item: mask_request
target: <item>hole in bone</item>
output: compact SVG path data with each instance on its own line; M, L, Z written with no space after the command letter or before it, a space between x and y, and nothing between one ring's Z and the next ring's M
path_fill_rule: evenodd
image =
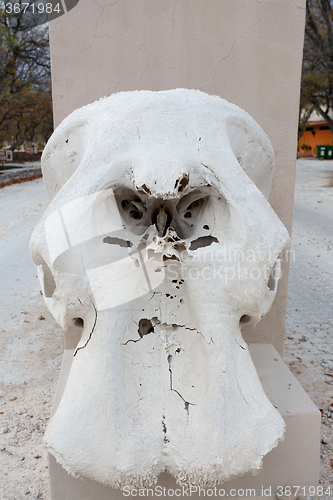
M185 218L191 218L192 215L191 212L186 212L184 215Z
M201 201L202 200L196 200L192 202L187 208L189 210L191 210L198 207Z
M205 237L200 237L195 240L192 241L190 246L190 250L196 250L196 249L208 246L215 242L219 244L219 240L215 237L211 236L203 236Z
M268 281L267 285L269 289L269 290L274 291L276 290L278 281L280 276L279 276L279 263L278 265L279 260L279 258L275 263L271 271ZM276 272L278 275L278 276L276 276Z
M151 321L152 320L150 320L146 318L142 318L144 319L140 319L138 327L138 332L141 338L145 335L149 334L154 332L154 327Z
M207 225L205 225L204 224L203 229L208 230L209 230L209 226Z
M269 277L269 279L267 285L270 290L274 291L275 289L275 280L272 275L272 272Z
M169 257L170 256L163 255L163 261L172 260L180 261L179 260L179 258L177 256L173 255Z
M146 184L144 184L139 188L137 189L140 191L142 191L147 194L151 194L151 192L149 188L148 188Z
M240 323L241 325L248 324L251 320L251 316L247 315L243 315L240 319Z
M186 173L179 182L178 191L179 192L183 192L186 187L187 186L189 182L188 176ZM175 187L176 189L176 184Z
M43 265L42 263L43 278L44 294L45 298L51 298L56 288L56 284L54 278L50 269L45 262Z
M134 209L129 212L131 217L132 218L136 220L138 220L142 219L143 215L143 213L136 209Z
M182 252L187 251L186 245L183 243L177 243L173 245L173 248L177 250Z
M82 318L76 317L78 318L73 318L73 322L75 326L80 328L84 328L84 320Z
M133 245L133 243L132 242L128 240L124 240L119 238L107 236L103 240L104 243L119 245L121 247L132 247Z

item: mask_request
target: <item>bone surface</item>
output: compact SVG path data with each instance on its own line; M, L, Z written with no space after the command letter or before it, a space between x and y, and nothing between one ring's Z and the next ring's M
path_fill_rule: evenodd
M45 150L42 161L45 182L50 204L31 239L31 253L37 266L47 306L65 331L65 348L73 348L73 362L62 399L48 427L45 437L48 449L68 472L75 476L84 476L110 486L119 488L129 485L146 487L155 484L160 473L168 472L180 483L209 486L260 468L264 456L284 438L284 422L263 391L240 328L243 323L257 323L269 309L276 293L281 253L289 243L288 233L267 201L274 163L274 155L269 140L257 123L244 111L220 98L192 90L179 89L159 92L141 91L116 94L75 111L56 129Z

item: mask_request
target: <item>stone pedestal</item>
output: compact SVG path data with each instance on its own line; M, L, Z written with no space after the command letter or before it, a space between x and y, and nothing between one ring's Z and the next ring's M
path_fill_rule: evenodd
M234 479L224 484L217 486L217 495L209 495L206 490L206 496L215 499L221 498L268 497L274 497L279 491L279 487L300 487L300 494L307 494L310 486L317 486L319 470L320 432L320 413L314 404L291 373L277 352L271 344L253 344L249 346L251 355L264 390L272 404L277 408L286 423L286 432L285 439L263 459L263 469L255 476L248 474ZM51 500L120 500L129 497L139 496L139 491L133 491L127 490L123 493L87 479L83 480L72 477L57 463L53 457L49 455L49 464L51 483ZM151 498L160 498L159 491L177 490L174 496L186 497L186 492L167 474L162 474L159 479L158 486L155 496L146 492L145 496ZM55 403L54 411L60 399L71 363L72 357L72 350L66 350ZM203 493L193 489L190 496L195 500L203 497Z

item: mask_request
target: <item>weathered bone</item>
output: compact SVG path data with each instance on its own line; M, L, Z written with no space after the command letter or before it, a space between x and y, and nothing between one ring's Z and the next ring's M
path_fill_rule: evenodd
M279 267L279 256L288 243L288 233L267 202L273 164L273 150L264 132L247 113L222 99L199 92L179 89L174 91L121 93L74 111L55 131L43 154L43 170L46 187L51 203L31 239L32 257L37 264L47 306L65 331L65 347L74 348L74 359L61 402L48 427L45 438L48 449L68 472L76 476L85 476L116 488L126 485L145 486L155 484L160 473L167 471L180 482L211 485L260 468L262 459L284 436L284 422L264 393L240 330L240 323L258 321L269 310L276 292Z

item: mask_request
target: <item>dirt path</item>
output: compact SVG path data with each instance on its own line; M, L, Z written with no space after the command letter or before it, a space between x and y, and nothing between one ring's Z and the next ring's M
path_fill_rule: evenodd
M62 354L62 332L46 309L40 290L35 267L31 261L27 247L32 230L42 215L47 204L42 179L8 186L0 190L0 215L1 259L0 278L2 286L0 293L0 309L2 321L0 334L0 498L13 500L32 499L50 500L48 481L47 454L42 441L59 372ZM333 477L330 461L333 457L333 406L329 416L327 411L333 400L333 316L332 301L333 250L333 162L326 162L302 160L298 162L292 247L295 253L295 261L291 265L286 339L285 360L318 407L327 412L323 417L322 438L326 444L322 444L321 481L324 485L333 484Z
M333 405L333 371L333 171L333 161L298 160L296 183L292 241L292 248L295 260L290 266L286 337L284 358L293 373L318 407L323 410L322 424L321 465L321 481L323 485L333 485L333 475L331 465L333 457Z
M8 186L0 190L0 235L1 239L0 256L0 280L1 284L0 299L0 311L2 322L0 331L0 498L13 500L20 499L50 499L49 492L47 462L47 454L42 441L59 372L62 350L62 332L46 308L41 294L35 266L31 260L28 249L28 243L33 229L42 215L47 205L43 182L39 180Z

